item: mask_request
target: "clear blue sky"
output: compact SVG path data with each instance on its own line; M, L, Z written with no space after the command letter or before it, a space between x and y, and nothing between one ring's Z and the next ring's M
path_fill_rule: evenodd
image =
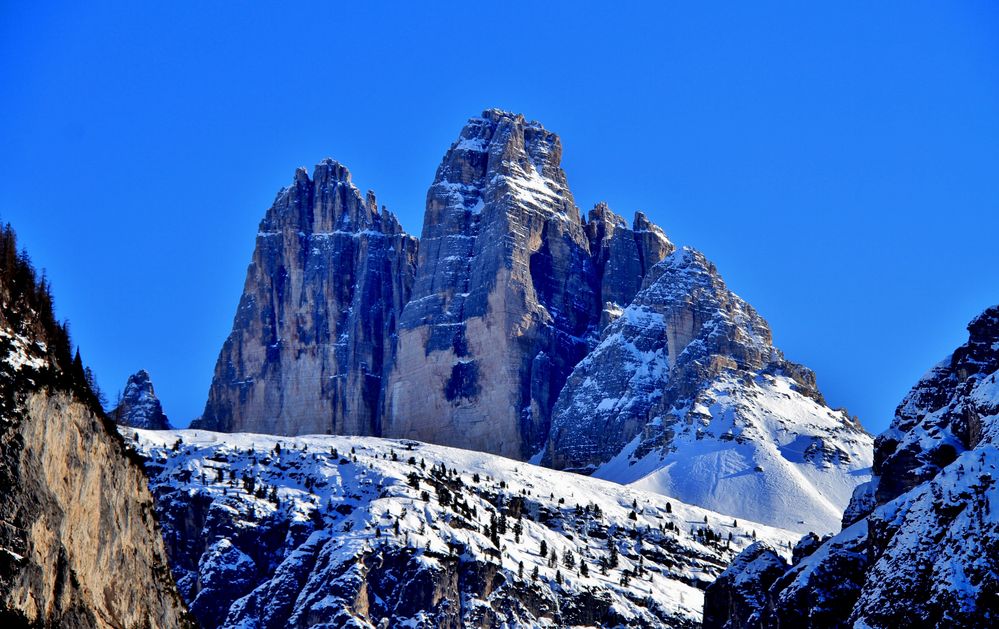
M716 262L731 287L762 311L788 357L813 367L831 404L847 406L874 432L885 428L899 399L923 372L964 340L967 320L999 298L999 5L985 2L858 2L689 4L697 7L506 3L401 8L322 3L263 8L255 3L0 3L0 217L13 223L34 259L53 279L59 315L70 319L75 339L111 396L137 368L148 368L174 424L184 425L202 410L218 350L230 328L260 217L296 168L331 156L347 164L361 188L373 188L412 233L420 233L425 194L439 160L467 118L493 106L518 111L561 134L569 182L583 211L600 199L625 216L644 209L677 243L695 246Z

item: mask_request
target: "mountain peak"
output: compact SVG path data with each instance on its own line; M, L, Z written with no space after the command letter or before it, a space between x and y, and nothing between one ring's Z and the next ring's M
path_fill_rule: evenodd
M340 162L329 157L327 157L322 160L314 167L312 179L317 182L322 181L328 181L340 183L350 184L352 178L349 169Z
M110 415L118 424L135 428L158 430L165 430L170 429L170 424L155 393L150 375L145 369L141 369L127 379L126 386L116 407L111 411Z
M869 463L871 438L844 415L825 406L810 370L785 360L773 343L769 324L747 303L729 290L712 262L696 249L684 246L649 270L642 289L603 334L601 342L574 368L556 402L544 461L556 467L592 473L599 477L659 492L730 514L796 530L834 530L856 484L863 481ZM800 505L793 511L781 506L791 498ZM710 481L703 478L707 470L715 470Z

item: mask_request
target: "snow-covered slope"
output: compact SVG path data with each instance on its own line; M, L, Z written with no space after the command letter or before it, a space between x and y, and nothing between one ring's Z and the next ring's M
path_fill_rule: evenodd
M726 582L709 590L706 626L768 626L943 627L985 627L999 624L999 425L999 305L986 311L969 324L970 340L932 370L911 391L899 407L891 427L877 438L874 480L858 488L845 517L843 531L825 541L778 578L765 580L746 574L766 600L766 612L755 616L722 613L732 595Z
M556 467L576 470L734 515L799 531L834 532L855 486L869 479L872 438L844 412L827 408L809 370L786 360L772 343L769 327L751 306L728 290L715 268L700 252L684 247L650 270L643 288L618 319L607 328L598 347L578 364L560 395L553 414L553 427L543 461Z
M482 626L697 626L705 586L721 573L735 554L759 538L788 553L796 535L593 478L542 468L492 455L412 442L363 437L282 437L197 431L146 431L121 428L145 458L175 574L192 610L206 627L400 626L445 627Z

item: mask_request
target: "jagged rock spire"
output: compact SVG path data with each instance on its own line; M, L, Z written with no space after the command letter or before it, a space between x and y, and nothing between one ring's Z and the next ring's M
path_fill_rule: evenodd
M149 373L145 370L140 370L128 378L125 388L117 405L110 413L115 422L121 425L137 428L157 430L170 430L169 422L156 395Z

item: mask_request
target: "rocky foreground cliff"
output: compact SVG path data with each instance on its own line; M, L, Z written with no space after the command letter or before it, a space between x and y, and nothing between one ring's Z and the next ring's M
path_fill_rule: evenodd
M129 455L113 424L105 417L78 356L72 359L67 329L54 320L48 285L37 280L27 260L17 255L14 236L8 227L0 231L0 626L80 628L164 627L168 628L192 626L173 580L142 468Z
M728 289L714 265L698 251L684 247L653 267L646 276L642 289L620 316L604 330L602 341L572 372L554 407L552 428L542 461L547 465L586 473L668 495L729 514L803 532L834 532L855 486L870 478L872 438L847 413L827 408L811 371L787 360L774 345L768 324L751 306Z
M496 456L403 440L329 436L287 437L195 431L135 431L123 429L145 458L179 588L204 627L443 627L696 627L699 623L704 589L737 552L758 539L789 553L794 534L595 479L550 470Z
M999 308L988 309L969 323L969 341L928 372L901 402L891 426L875 440L874 479L857 489L844 517L842 532L825 540L805 538L791 565L786 564L775 549L762 544L745 552L707 592L704 616L704 627L762 627L783 626L844 627L988 627L999 623L999 374Z

